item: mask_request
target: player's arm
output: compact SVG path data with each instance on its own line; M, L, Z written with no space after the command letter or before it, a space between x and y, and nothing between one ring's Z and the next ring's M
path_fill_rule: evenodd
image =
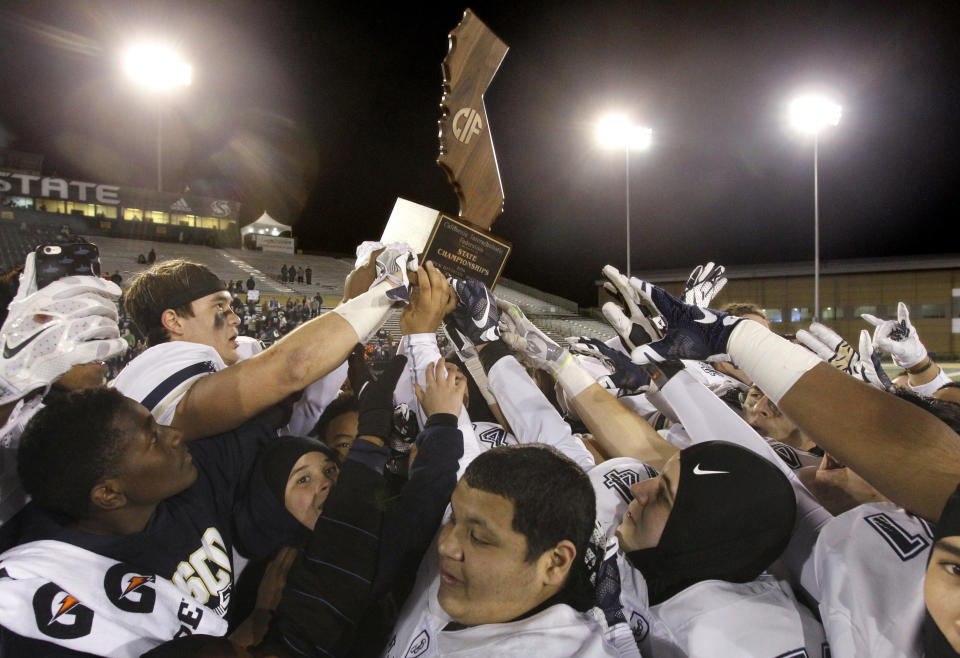
M960 480L960 437L936 417L909 403L844 375L826 364L820 363L805 373L784 395L778 404L781 410L821 447L841 462L846 464L886 496L912 512L935 521Z
M654 429L639 416L627 408L594 380L571 354L535 327L515 305L505 304L501 310L503 341L523 357L554 376L572 402L574 409L607 455L614 457L626 456L641 460L660 469L666 461L677 450L660 437Z
M394 301L387 293L395 289L395 283L387 279L331 311L300 326L268 349L246 360L211 375L198 379L178 403L172 425L183 431L188 439L212 435L234 428L292 393L298 391L332 371L344 361L357 342L363 342L380 327L393 307Z
M655 362L671 358L702 358L726 352L799 428L825 450L858 473L886 496L914 513L935 521L960 480L960 437L937 418L919 408L838 371L801 346L794 345L756 323L684 304L656 286L633 278L631 285L663 315L668 327L667 335L657 342L637 347L631 355L635 362Z

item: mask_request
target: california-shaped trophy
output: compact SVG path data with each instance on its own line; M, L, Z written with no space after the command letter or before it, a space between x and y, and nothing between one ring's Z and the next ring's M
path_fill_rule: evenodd
M467 8L462 21L449 33L449 51L442 64L443 86L439 124L440 151L437 161L448 177L459 200L459 215L455 217L403 199L398 199L382 237L381 242L405 241L451 277L481 280L492 289L499 278L511 250L510 243L493 235L489 229L503 210L504 196L483 97L509 48Z

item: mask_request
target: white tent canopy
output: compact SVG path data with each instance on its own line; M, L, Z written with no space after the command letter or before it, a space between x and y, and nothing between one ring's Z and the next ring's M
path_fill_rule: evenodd
M281 223L274 219L265 210L264 213L254 222L243 227L241 230L242 235L253 233L276 236L285 231L292 231L292 226Z

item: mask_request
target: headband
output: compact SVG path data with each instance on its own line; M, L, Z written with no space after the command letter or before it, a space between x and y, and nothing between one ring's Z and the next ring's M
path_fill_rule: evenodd
M224 283L214 273L207 271L203 271L198 273L189 286L172 294L163 301L163 308L175 309L187 305L196 300L211 294L217 293L226 290Z

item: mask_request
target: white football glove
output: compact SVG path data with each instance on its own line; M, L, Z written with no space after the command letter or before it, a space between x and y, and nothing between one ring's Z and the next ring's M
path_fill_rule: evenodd
M602 308L603 315L618 334L627 351L631 351L637 347L663 338L663 324L658 325L659 315L658 310L646 301L631 285L629 280L610 264L602 268L602 274L607 280L603 285L606 290L616 297L617 301L605 303Z
M720 292L727 283L724 266L709 262L704 265L698 265L691 273L686 283L681 299L684 303L702 307L709 307L710 303Z
M892 384L880 365L879 357L874 351L869 334L865 329L861 331L859 343L860 353L858 354L851 345L830 328L822 324L815 322L810 324L810 332L803 330L797 331L797 340L823 360L839 370L870 384L882 390L886 390Z
M118 285L106 280L89 276L64 277L33 293L21 297L20 293L35 286L32 274L28 280L26 267L18 294L10 305L7 318L1 330L0 363L0 404L18 400L35 389L48 386L75 365L105 360L124 353L129 346L120 336L116 303L121 293ZM26 262L31 262L31 253Z
M402 242L395 242L385 246L384 251L379 254L376 259L376 276L372 284L371 288L383 281L388 281L395 286L386 293L387 298L407 304L410 300L410 283L407 270L416 272L418 268L418 258L410 246Z
M497 300L500 308L500 318L501 338L510 348L524 359L538 368L546 370L555 374L569 356L569 351L559 345L545 334L528 319L518 307L502 300Z
M876 327L874 331L873 340L874 345L890 353L895 363L902 368L911 368L921 363L927 356L927 350L920 340L917 331L910 321L908 307L902 302L898 302L897 321L891 320L885 321L870 314L861 314L862 318Z

